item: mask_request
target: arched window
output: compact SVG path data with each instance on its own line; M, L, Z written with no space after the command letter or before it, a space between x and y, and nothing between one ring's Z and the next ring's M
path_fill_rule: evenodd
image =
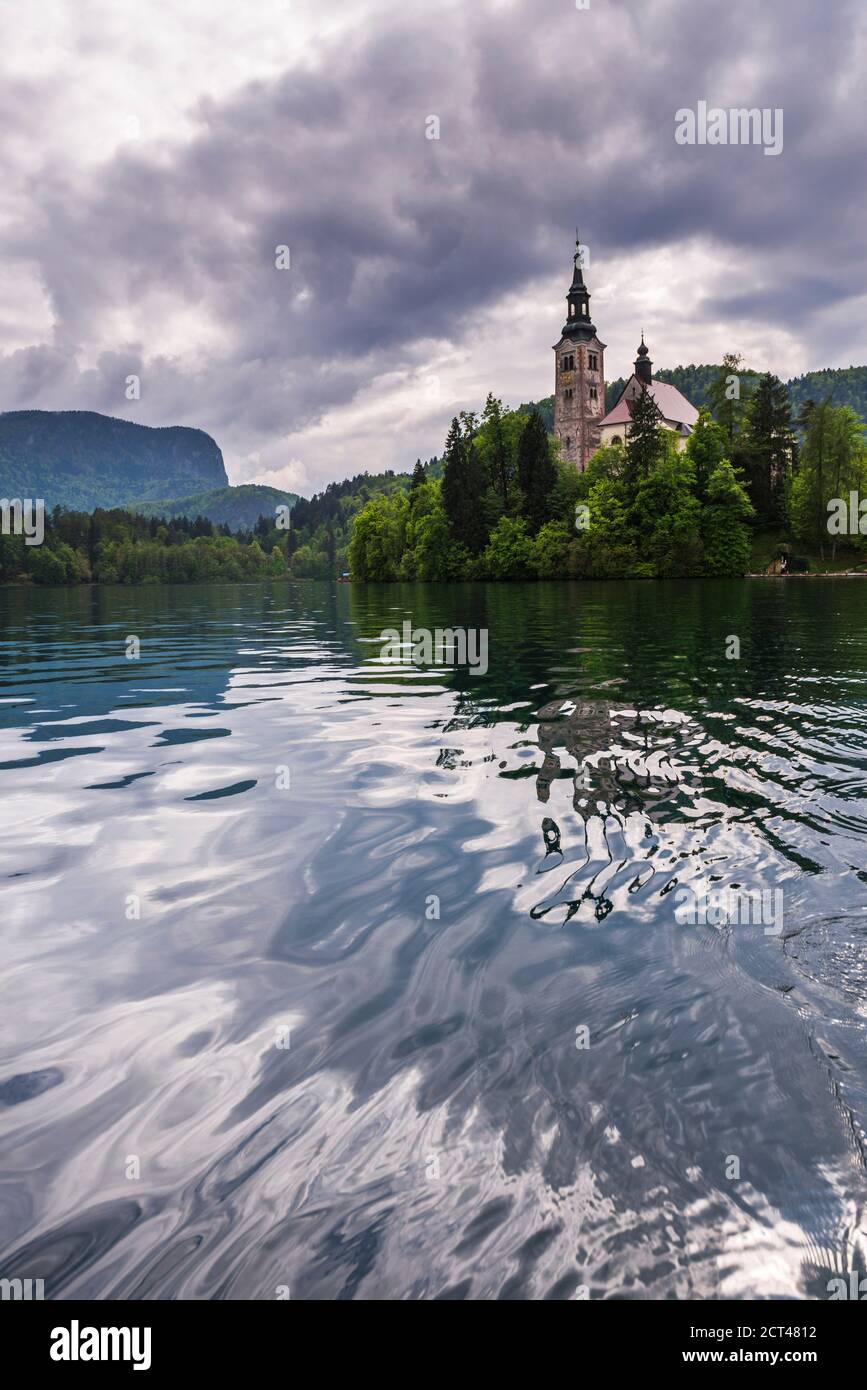
M619 434L612 437L611 443L615 445L619 445L623 442Z
M565 442L567 448L571 447L572 439L571 441L571 436L567 436Z

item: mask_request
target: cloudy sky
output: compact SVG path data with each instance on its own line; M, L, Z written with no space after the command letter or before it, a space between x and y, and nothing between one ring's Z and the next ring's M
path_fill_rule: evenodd
M643 326L657 367L716 360L728 349L785 377L811 368L865 363L867 5L857 0L591 0L392 0L182 0L4 0L0 8L0 243L4 273L0 312L0 408L94 409L149 424L196 424L217 438L233 482L259 481L307 492L363 469L404 468L439 451L451 415L480 405L489 389L513 404L550 394L576 222L589 246L593 317L605 343L608 378L627 372ZM784 151L776 158L755 146L682 146L675 141L675 112L698 104L783 109ZM124 398L130 374L141 376L141 400ZM277 246L289 246L289 269L275 266Z

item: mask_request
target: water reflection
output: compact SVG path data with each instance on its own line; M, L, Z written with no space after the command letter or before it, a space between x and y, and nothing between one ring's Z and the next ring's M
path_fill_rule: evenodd
M236 586L180 590L2 592L3 674L0 702L7 942L0 982L0 1274L45 1278L50 1297L272 1297L287 1283L294 1297L568 1298L585 1286L593 1297L822 1297L830 1274L863 1265L865 969L862 963L865 801L864 671L867 594L857 583L438 586ZM751 927L682 927L674 917L675 885L782 887L787 929L780 940ZM409 618L417 627L484 626L489 633L489 672L383 666L379 633ZM141 660L124 657L129 634L140 637ZM741 660L725 657L730 634L741 637Z

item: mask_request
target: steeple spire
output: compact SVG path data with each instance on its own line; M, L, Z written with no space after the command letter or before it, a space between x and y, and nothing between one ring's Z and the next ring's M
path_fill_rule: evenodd
M634 366L635 366L635 373L639 380L648 385L652 383L652 362L649 357L649 351L644 341L644 334L642 328L641 340Z
M563 335L578 340L594 337L596 331L591 321L589 304L590 296L583 277L583 262L582 245L576 228L575 251L573 255L573 275L567 298L568 312L567 321L563 329Z

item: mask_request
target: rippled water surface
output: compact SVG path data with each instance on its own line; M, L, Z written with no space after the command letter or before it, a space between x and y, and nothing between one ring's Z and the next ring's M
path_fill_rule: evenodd
M867 731L867 585L850 579L731 583L387 587L316 584L164 589L2 590L0 1084L0 1276L44 1277L49 1298L320 1298L822 1298L835 1273L863 1267L867 1092ZM418 627L476 626L489 632L488 673L381 664L379 632L408 618ZM751 921L684 924L675 913L683 889L782 892L781 931ZM140 660L125 658L128 635L141 639Z

